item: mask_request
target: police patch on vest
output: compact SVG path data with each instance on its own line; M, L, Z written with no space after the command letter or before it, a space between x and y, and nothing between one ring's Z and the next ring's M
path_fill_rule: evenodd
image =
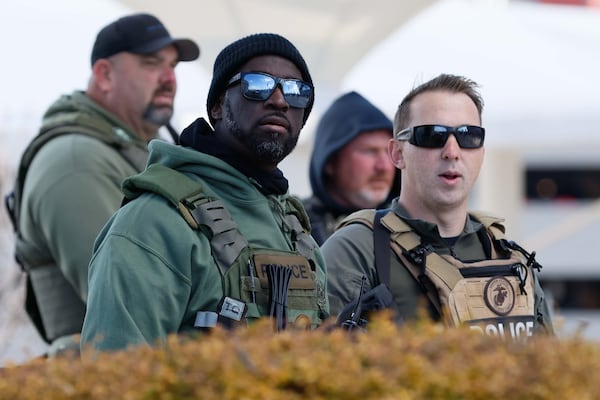
M312 270L308 261L305 257L298 255L283 255L261 254L257 254L253 256L256 275L260 279L261 287L268 288L269 284L267 271L270 265L275 265L279 267L286 267L291 269L292 273L289 289L315 289L315 284L311 275Z
M497 337L503 340L507 339L518 340L525 340L529 337L533 336L534 330L534 319L530 316L522 316L520 317L492 318L488 319L483 319L470 322L470 329L492 337Z
M487 306L497 315L504 316L511 312L515 303L515 293L513 287L507 279L501 276L490 278L484 289L484 299Z

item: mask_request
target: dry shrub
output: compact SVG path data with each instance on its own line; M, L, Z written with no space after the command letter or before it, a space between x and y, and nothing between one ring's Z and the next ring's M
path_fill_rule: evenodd
M600 387L597 383L597 372L600 368L600 346L576 336L569 338L537 337L526 343L505 342L478 334L465 328L445 330L429 322L422 322L397 328L388 318L380 317L371 322L369 331L350 334L346 331L326 328L311 332L293 330L273 335L271 322L263 321L245 329L229 332L218 329L209 334L192 337L171 336L164 346L158 348L140 347L112 353L84 352L83 358L63 357L51 360L34 360L26 364L8 367L0 372L0 398L21 399L151 399L346 399L366 400L371 399L600 399Z

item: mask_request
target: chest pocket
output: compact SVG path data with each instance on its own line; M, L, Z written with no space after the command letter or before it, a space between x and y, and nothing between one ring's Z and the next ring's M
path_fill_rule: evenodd
M279 329L292 328L308 329L317 327L322 321L325 298L325 287L318 278L314 264L304 257L296 253L290 252L277 251L270 249L249 249L241 253L239 258L227 271L223 276L224 292L245 302L248 307L247 316L248 322L267 316L272 316Z

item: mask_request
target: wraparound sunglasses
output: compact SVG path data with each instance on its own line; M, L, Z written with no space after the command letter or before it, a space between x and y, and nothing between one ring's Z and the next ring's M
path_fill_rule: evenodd
M406 141L418 147L431 148L442 148L446 143L450 135L453 134L461 148L470 149L475 149L483 146L485 137L485 130L483 127L468 125L453 127L441 125L420 125L402 130L395 135L396 139Z
M275 77L265 73L257 72L242 72L233 76L228 83L228 87L240 82L243 97L249 100L256 101L266 101L272 94L278 85L280 86L286 101L292 108L306 108L309 104L313 97L313 86L310 84L301 80Z

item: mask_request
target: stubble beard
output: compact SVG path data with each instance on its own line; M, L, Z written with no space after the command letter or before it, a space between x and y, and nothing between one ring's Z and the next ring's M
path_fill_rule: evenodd
M263 134L259 135L252 132L244 132L235 120L231 108L230 102L225 99L224 106L224 115L223 122L232 135L247 149L250 154L256 156L257 161L274 164L276 165L284 159L296 146L299 135L295 135L288 134L287 138L281 143L278 133L271 133L270 138L265 139Z
M150 123L158 126L162 126L166 125L170 121L173 114L173 108L164 106L157 107L150 103L144 112L143 117L144 120Z
M385 192L371 190L367 188L363 188L359 190L348 194L348 198L355 208L359 209L368 208L375 208L385 201L388 195L389 195L389 191Z

